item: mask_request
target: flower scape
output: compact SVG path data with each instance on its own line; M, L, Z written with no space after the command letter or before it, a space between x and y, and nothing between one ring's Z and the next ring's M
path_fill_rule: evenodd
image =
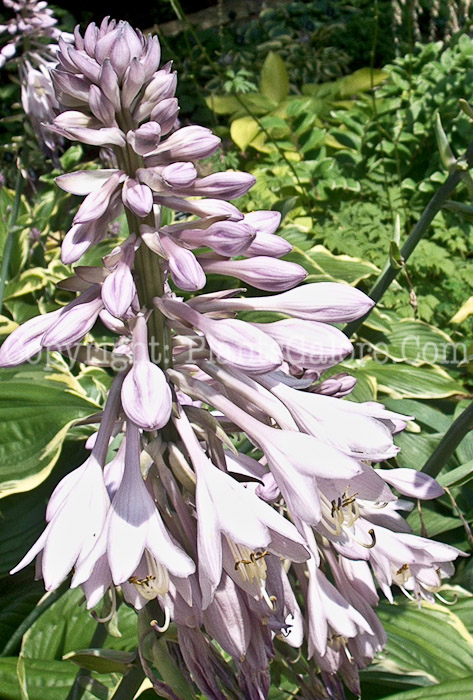
M45 530L12 573L35 561L47 591L55 590L72 572L71 587L82 587L89 610L117 590L137 611L154 599L161 609L160 622L152 621L158 635L175 626L180 652L192 678L206 698L224 700L227 679L217 659L219 648L233 659L241 697L256 700L267 698L276 640L298 649L305 643L328 688L336 689L341 681L355 694L360 694L359 673L384 647L386 636L376 612L380 591L391 602L394 585L414 600L432 600L461 550L413 534L401 513L413 505L392 492L418 499L433 499L444 492L434 479L413 469L373 467L397 454L393 439L410 418L385 409L381 404L346 400L356 383L347 373L321 377L351 352L351 344L337 325L365 316L374 302L352 286L330 282L302 284L307 274L300 265L283 259L292 247L277 233L281 215L275 211L242 212L232 203L254 186L255 178L241 171L201 175L201 161L215 153L221 141L207 127L179 125L175 74L170 63L160 66L160 44L124 22L106 19L67 40L59 35L54 69L47 63L40 69L51 77L57 114L48 128L49 135L107 149L110 167L62 174L55 180L61 189L84 198L62 243L62 262L79 265L61 287L79 295L61 309L32 318L14 331L0 349L1 367L23 364L42 350L65 352L83 341L98 319L117 336L114 352L100 352L116 373L96 433L86 442L91 456L57 485L48 504ZM80 266L81 256L106 237L109 226L125 210L130 235L104 258L102 267ZM206 292L207 275L228 275L263 293L246 297L244 288ZM112 439L119 446L111 460L106 458ZM84 351L92 362L97 348L84 346Z

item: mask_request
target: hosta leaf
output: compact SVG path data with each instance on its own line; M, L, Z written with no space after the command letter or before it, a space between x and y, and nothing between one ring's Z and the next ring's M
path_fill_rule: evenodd
M21 623L35 607L39 600L44 594L44 588L42 582L31 580L31 571L28 570L18 574L13 586L12 580L3 578L0 582L0 653L2 653L6 645Z
M364 337L378 352L396 361L403 361L416 366L427 364L442 364L448 362L452 357L455 351L454 341L444 332L422 321L414 321L407 319L403 319L390 323L389 331L384 335L373 333L365 332Z
M46 271L41 268L32 268L25 271L8 283L5 288L5 300L8 301L10 299L25 295L43 288L45 287L48 281L48 276Z
M33 489L47 477L58 458L65 438L69 429L74 422L97 411L99 406L85 395L65 365L60 365L60 372L40 366L29 365L19 368L5 369L1 371L0 400L2 407L2 430L0 436L0 497Z
M419 513L417 509L413 510L408 517L408 522L416 535L422 535L425 531L429 537L436 537L442 534L456 529L461 527L461 521L456 517L452 517L439 512L435 510L435 506L425 503L421 505L422 515L422 522Z
M328 281L340 281L355 285L361 280L370 277L379 272L378 268L373 264L363 260L345 255L334 255L322 245L318 245L307 250L303 250L295 245L293 250L286 258L302 265L309 274L305 282Z
M388 635L386 651L374 665L373 670L382 669L401 674L413 672L421 672L434 683L448 681L473 675L473 638L452 607L423 604L420 610L415 601L391 606L383 602L377 610Z
M451 377L442 368L425 366L417 367L402 363L392 364L383 364L370 360L364 362L363 371L377 379L379 388L386 393L394 398L443 398L464 393L463 386Z
M68 694L77 674L77 667L70 663L57 660L46 660L24 659L22 663L28 700L66 700ZM20 685L17 674L18 658L14 657L0 658L0 683L2 700L26 700L20 689ZM97 700L97 698L106 700L109 694L106 688L114 688L121 676L109 677L101 675L99 681L95 680L93 690L87 688L82 695L82 700Z
M442 486L450 488L456 486L460 486L469 482L473 477L473 460L440 475L437 479Z
M471 700L473 693L473 675L459 680L447 682L432 686L411 690L393 695L386 696L385 700Z

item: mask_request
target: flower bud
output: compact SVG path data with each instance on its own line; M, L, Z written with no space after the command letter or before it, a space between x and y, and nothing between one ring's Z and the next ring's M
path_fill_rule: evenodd
M290 243L280 236L263 232L256 232L256 235L250 244L241 253L246 257L263 256L267 256L279 258L289 253L294 248ZM245 222L246 218L245 216L242 222Z
M152 110L150 116L151 119L159 123L161 127L161 133L164 135L170 132L176 123L177 118L179 111L178 98L170 97L160 101Z
M119 184L125 177L120 171L114 171L113 173L99 189L90 193L82 203L74 219L74 223L84 223L98 219L105 213L109 206L112 195Z
M203 288L206 282L205 274L201 266L194 255L190 250L184 248L177 244L169 236L162 236L160 240L163 249L167 255L170 274L175 284L181 289L187 291L196 291Z
M133 242L124 247L121 260L117 264L115 269L109 274L103 283L101 291L102 299L106 309L111 315L117 318L123 317L132 303L136 293L136 289L131 270L131 266L134 258L134 249Z
M276 211L254 211L246 214L243 221L254 228L257 233L268 234L274 234L280 224L281 218L280 212Z
M339 373L330 377L309 389L309 391L320 394L337 398L341 398L349 394L354 388L357 382L357 379L347 373Z
M197 248L206 246L211 248L220 255L231 257L240 253L248 244L251 241L254 234L252 228L242 222L222 221L211 225L205 230L192 228L181 230L175 234L175 238L192 248ZM188 226L192 226L194 222L190 222Z
M343 332L329 325L318 322L295 319L285 319L271 323L259 323L253 324L275 340L280 346L285 361L293 365L307 369L311 368L320 369L336 365L352 352L352 345Z
M138 155L143 155L155 149L160 140L161 132L161 128L159 124L155 122L149 122L144 124L134 131L129 131L127 134L127 140Z
M123 185L122 194L123 204L139 217L142 218L146 216L153 208L153 196L151 191L148 186L141 184L132 178L128 178Z
M212 133L209 129L198 126L187 126L178 130L169 136L166 141L160 143L154 154L150 158L149 165L156 165L160 163L179 161L191 161L206 158L213 154L220 145L220 139Z
M103 307L103 303L100 296L100 285L93 285L76 299L61 310L55 322L44 334L41 339L41 343L42 347L59 350L64 349L77 343L90 331Z
M206 177L195 180L188 194L207 196L225 199L235 199L247 193L250 188L255 184L256 178L248 173L240 172L232 172L228 171L215 173Z
M171 391L163 371L149 360L147 341L147 331L146 322L143 316L139 315L136 320L133 336L134 365L125 378L122 388L121 395L123 408L128 418L141 428L148 431L160 429L169 421L172 405Z
M212 273L233 276L259 289L276 292L288 289L300 283L307 276L307 272L299 264L264 256L259 256L251 259L234 261L201 259L202 268L208 273Z
M61 312L60 308L59 310L32 318L16 328L5 340L0 349L0 366L5 367L16 366L26 361L38 353L42 350L41 339L43 335L55 322Z
M123 108L128 110L141 89L145 81L145 69L142 63L140 63L136 57L131 62L126 71L123 80L121 94L121 101Z

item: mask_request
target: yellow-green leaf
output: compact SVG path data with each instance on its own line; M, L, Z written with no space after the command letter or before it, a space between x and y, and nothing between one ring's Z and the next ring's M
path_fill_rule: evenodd
M269 52L265 60L262 69L260 79L260 88L261 92L264 96L278 104L284 100L287 96L289 91L289 80L286 66L282 58L277 53Z
M473 314L473 296L471 296L460 308L450 321L453 323L461 323L468 317Z
M230 95L210 95L205 100L208 107L217 114L224 115L233 113L242 107L235 97Z
M258 124L252 117L247 116L236 119L232 123L230 129L231 138L242 151L245 151L252 140L256 137L260 130Z

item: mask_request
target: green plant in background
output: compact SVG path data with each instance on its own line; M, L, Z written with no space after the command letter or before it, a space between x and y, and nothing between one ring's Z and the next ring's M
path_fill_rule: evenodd
M361 69L352 74L331 82L315 85L309 83L301 86L302 94L309 98L304 100L289 95L290 85L287 67L283 59L277 53L270 51L265 59L259 78L259 92L248 92L243 95L210 95L206 100L207 106L219 116L228 116L230 120L230 135L235 144L244 152L249 147L264 153L276 152L278 147L288 152L286 156L300 160L298 136L303 137L311 127L323 126L323 118L329 114L330 110L342 104L349 108L352 99L358 94L369 91L384 80L389 74L379 70ZM293 132L288 116L304 115L303 129L299 128ZM337 147L341 145L327 133L322 142ZM308 144L303 141L300 148L303 156ZM309 149L315 144L311 140Z

